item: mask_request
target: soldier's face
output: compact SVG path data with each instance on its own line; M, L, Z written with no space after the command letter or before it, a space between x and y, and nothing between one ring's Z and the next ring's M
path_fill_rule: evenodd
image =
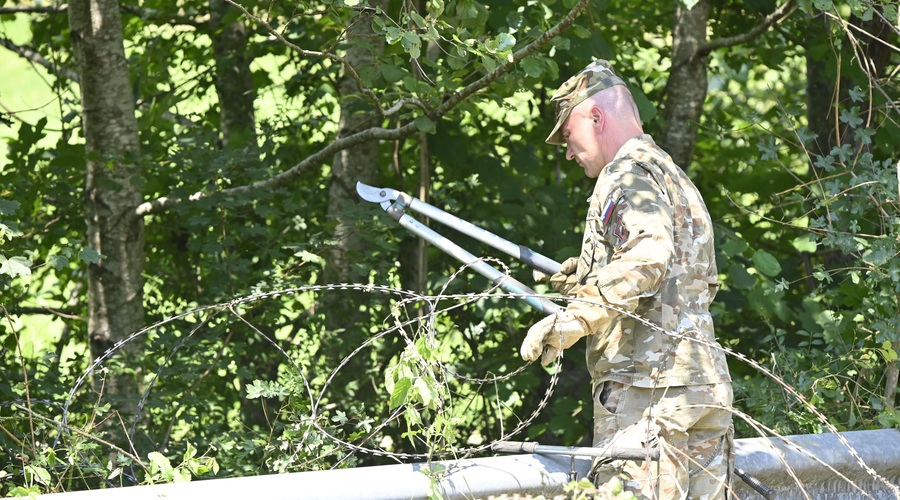
M590 101L585 101L574 108L562 127L563 137L566 143L566 159L575 160L584 170L587 177L596 179L606 163L601 150L597 134L598 129L596 117L592 117Z

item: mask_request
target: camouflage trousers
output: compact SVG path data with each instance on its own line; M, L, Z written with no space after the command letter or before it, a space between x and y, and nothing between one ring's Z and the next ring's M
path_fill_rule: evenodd
M599 486L618 476L623 482L626 489L639 497L658 499L687 499L710 500L727 498L731 488L734 456L732 415L730 411L733 397L730 383L680 387L640 388L613 382L595 384L594 395L594 447L611 446L633 448L655 447L660 450L660 461L635 461L607 459L596 459L591 470L592 480Z

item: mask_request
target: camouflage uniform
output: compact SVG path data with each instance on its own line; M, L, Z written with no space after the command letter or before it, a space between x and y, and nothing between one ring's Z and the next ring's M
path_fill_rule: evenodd
M733 461L730 378L724 353L715 339L709 307L718 289L711 219L700 194L686 174L645 134L628 140L600 173L589 203L584 238L575 276L577 284L570 294L574 296L580 286L597 286L603 301L657 326L652 327L626 314L613 314L611 320L587 337L587 365L594 384L594 446L660 447L661 462L596 462L593 472L599 485L618 473L625 473L629 490L660 498L725 498L724 484L730 484ZM604 61L595 62L564 84L553 98L558 104L558 124L546 142L560 141L560 127L572 109L590 95L613 85L624 85Z

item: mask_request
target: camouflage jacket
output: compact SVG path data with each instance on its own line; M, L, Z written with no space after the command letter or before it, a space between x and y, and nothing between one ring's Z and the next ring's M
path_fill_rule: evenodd
M615 315L607 325L588 337L587 352L588 368L594 381L610 380L641 387L657 387L708 384L730 381L725 356L715 338L713 323L709 308L718 288L711 219L700 194L690 179L647 134L628 140L600 174L589 202L584 238L576 275L582 285L596 285L607 302L665 330L651 327L625 314Z

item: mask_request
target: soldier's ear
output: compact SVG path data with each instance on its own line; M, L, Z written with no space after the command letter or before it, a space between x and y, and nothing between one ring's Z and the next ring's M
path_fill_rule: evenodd
M598 132L602 131L605 124L605 118L604 114L600 108L596 106L593 106L590 111L589 115L592 121L592 124L595 130Z

